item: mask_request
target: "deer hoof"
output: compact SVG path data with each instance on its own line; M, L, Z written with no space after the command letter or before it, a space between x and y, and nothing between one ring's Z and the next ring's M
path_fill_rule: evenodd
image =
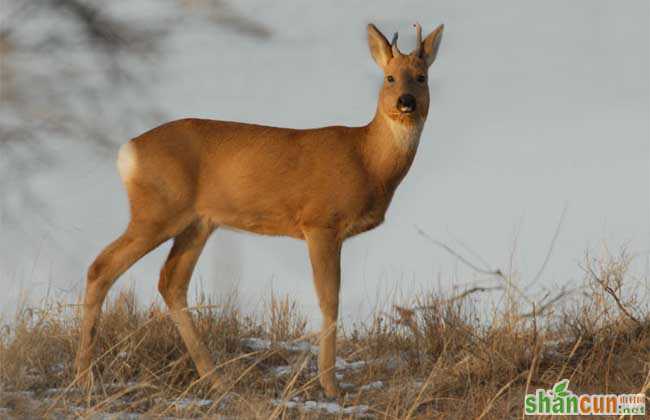
M335 381L331 381L326 382L321 382L321 385L323 389L326 396L326 397L331 398L336 398L340 396L341 395L341 391Z

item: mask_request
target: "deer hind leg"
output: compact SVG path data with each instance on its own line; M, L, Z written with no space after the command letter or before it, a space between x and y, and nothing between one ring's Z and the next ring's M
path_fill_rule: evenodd
M176 325L193 361L201 377L213 380L215 367L210 354L207 348L201 339L193 323L192 318L187 309L187 292L192 273L201 252L214 227L202 220L198 220L189 226L175 238L173 246L161 271L158 288L170 310L171 316Z
M304 231L308 246L315 286L323 318L318 365L319 367L320 382L327 396L334 397L338 394L338 388L335 377L336 340L340 282L340 264L341 242L334 231L327 229L310 229Z
M163 242L168 238L159 226L139 224L131 222L125 232L102 251L89 268L87 278L80 335L80 344L77 355L76 362L77 380L91 386L92 377L90 367L95 341L97 324L99 319L103 302L110 288L118 277L139 259Z

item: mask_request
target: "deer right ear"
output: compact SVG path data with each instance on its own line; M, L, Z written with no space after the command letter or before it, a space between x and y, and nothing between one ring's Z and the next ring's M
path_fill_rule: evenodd
M392 55L391 48L387 40L379 30L372 24L368 24L367 30L368 34L368 42L371 54L375 62L383 69L388 63L393 56Z
M430 34L426 38L421 44L422 48L422 56L429 67L435 61L442 38L443 31L445 26L441 24Z

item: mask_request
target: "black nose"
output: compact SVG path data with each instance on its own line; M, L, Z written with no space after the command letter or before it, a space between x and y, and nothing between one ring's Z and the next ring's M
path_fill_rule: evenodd
M409 113L414 111L416 107L416 100L414 96L410 94L404 94L399 97L397 103L397 109L401 112L405 113Z

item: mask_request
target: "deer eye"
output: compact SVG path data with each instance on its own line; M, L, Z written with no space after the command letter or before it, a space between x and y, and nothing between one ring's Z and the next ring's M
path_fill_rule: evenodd
M419 83L423 83L426 82L426 76L422 75L418 75L420 76L417 76L417 80Z
M393 83L395 80L393 76L392 75L388 75L386 78L386 79L389 83Z

